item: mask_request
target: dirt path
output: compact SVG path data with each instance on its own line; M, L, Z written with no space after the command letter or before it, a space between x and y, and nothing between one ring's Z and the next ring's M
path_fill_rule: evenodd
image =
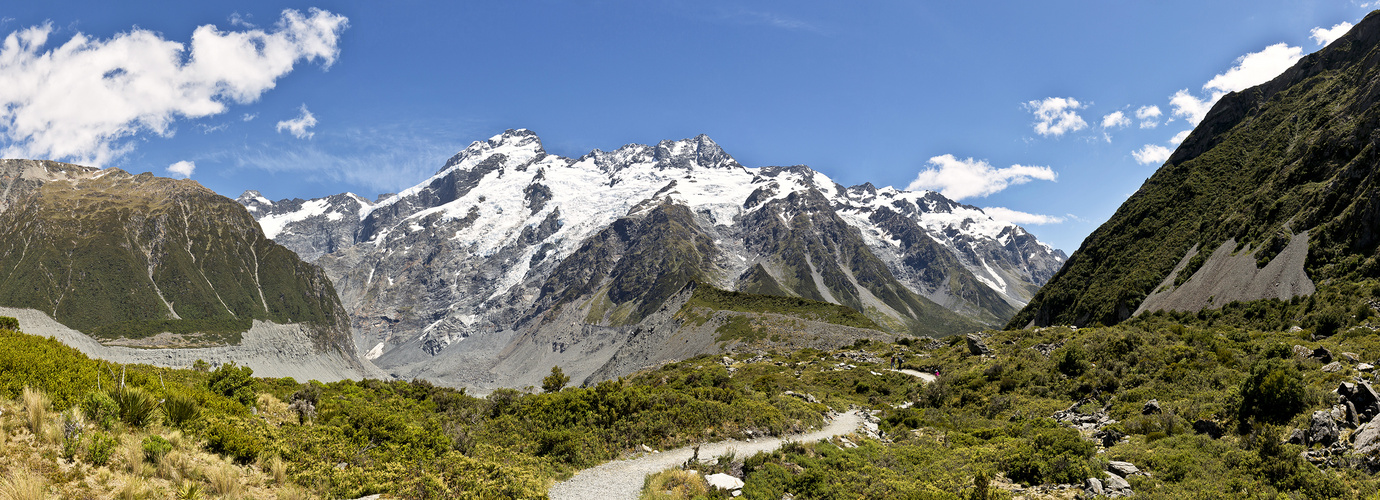
M615 461L581 471L568 480L554 485L548 493L552 500L634 499L638 498L647 475L684 464L692 455L692 450L689 446L673 450L646 455L635 459ZM699 458L710 458L725 454L731 450L740 458L750 456L758 452L776 450L786 441L814 441L851 433L864 423L858 409L838 416L819 431L782 438L763 438L747 442L732 440L701 445Z
M905 374L920 378L927 383L931 383L938 379L934 374L926 373L909 369L902 369L900 370L890 369L887 371L891 371Z

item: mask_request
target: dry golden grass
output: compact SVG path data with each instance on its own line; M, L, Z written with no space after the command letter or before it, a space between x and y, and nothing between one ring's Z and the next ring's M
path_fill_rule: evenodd
M39 500L48 498L46 479L26 469L9 470L8 478L0 479L0 499L9 500Z
M647 478L642 498L646 500L660 500L687 499L705 496L709 493L709 486L706 480L696 471L673 469L652 475Z
M223 498L235 498L239 496L241 489L241 484L239 474L237 469L234 465L227 463L221 463L221 464L208 466L203 472L210 484L210 489L216 494Z
M43 428L48 416L48 410L51 402L47 395L40 390L36 390L26 386L22 392L22 399L26 419L25 423L30 432L36 436L43 436Z
M271 478L273 484L282 485L286 482L287 477L286 466L285 462L278 456L274 455L267 460L263 467L264 472Z

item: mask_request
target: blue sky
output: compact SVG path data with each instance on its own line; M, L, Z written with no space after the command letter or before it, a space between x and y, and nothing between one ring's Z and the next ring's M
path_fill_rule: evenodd
M1321 30L1359 21L1374 6L1352 1L1086 2L774 1L523 1L475 2L21 2L0 11L0 125L0 150L4 155L61 160L192 178L229 197L256 188L272 199L318 197L349 190L370 197L423 181L457 150L509 128L531 128L551 153L566 155L707 134L747 166L807 164L842 183L935 189L1023 224L1044 241L1070 252L1149 176L1216 95L1262 81L1332 37Z

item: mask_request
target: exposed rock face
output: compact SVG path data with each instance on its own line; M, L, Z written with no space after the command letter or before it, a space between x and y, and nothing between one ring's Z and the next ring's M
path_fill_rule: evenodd
M53 162L0 159L0 302L0 306L38 310L67 326L108 342L124 337L144 337L161 332L200 338L196 343L208 345L233 344L258 321L301 326L310 340L308 351L341 353L351 369L362 369L349 335L349 319L325 273L264 236L246 208L191 181L156 177L148 173L132 175L116 168L103 170Z
M534 133L511 130L456 153L433 178L375 203L348 194L319 199L270 202L252 191L239 198L279 242L326 268L351 316L358 342L375 362L407 372L429 372L425 360L483 334L571 353L577 343L615 331L649 332L648 324L689 281L731 290L823 300L855 308L889 331L934 335L963 333L1002 323L1059 267L1065 257L1015 225L995 221L976 208L955 203L937 194L860 186L846 189L805 166L744 168L706 136L590 153L575 159L547 154ZM663 336L681 326L676 319L658 326ZM518 355L517 345L495 356Z
M992 351L985 343L979 335L975 334L967 334L966 341L968 348L970 354L977 356L988 356L992 355Z
M1379 141L1380 95L1374 83L1380 79L1380 15L1371 13L1348 33L1262 85L1227 95L1220 99L1158 171L1101 226L1007 326L1116 324L1139 312L1162 310L1195 311L1236 302L1313 294L1315 283L1357 281L1380 276L1380 179L1373 174L1378 152L1370 145Z

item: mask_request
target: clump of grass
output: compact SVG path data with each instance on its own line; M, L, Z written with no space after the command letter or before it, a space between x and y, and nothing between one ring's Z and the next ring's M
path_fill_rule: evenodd
M40 500L48 498L46 481L43 477L24 469L16 471L12 470L9 478L0 480L0 497L9 500Z
M702 497L709 493L709 486L707 482L698 472L691 470L672 469L648 476L645 483L643 499L652 500L684 499Z
M172 394L164 401L162 406L166 419L171 426L181 428L199 418L201 410L199 404L191 397L179 394Z
M278 490L277 499L280 500L308 500L314 498L304 489L295 485L287 485Z
M138 387L122 387L115 390L110 394L119 407L120 420L132 427L141 428L147 426L152 420L155 412L160 404L149 393Z
M210 484L212 490L218 495L222 497L234 497L239 495L240 489L240 479L235 467L229 464L214 465L205 474Z
M48 415L48 409L51 402L47 395L40 390L36 390L26 386L22 392L22 399L26 418L25 423L30 432L36 436L43 436L43 427Z
M286 482L286 464L279 456L275 455L266 460L263 468L269 475L275 484L281 485Z
M153 497L153 493L152 489L144 478L137 476L130 476L125 483L116 494L116 498L120 500L145 500Z

